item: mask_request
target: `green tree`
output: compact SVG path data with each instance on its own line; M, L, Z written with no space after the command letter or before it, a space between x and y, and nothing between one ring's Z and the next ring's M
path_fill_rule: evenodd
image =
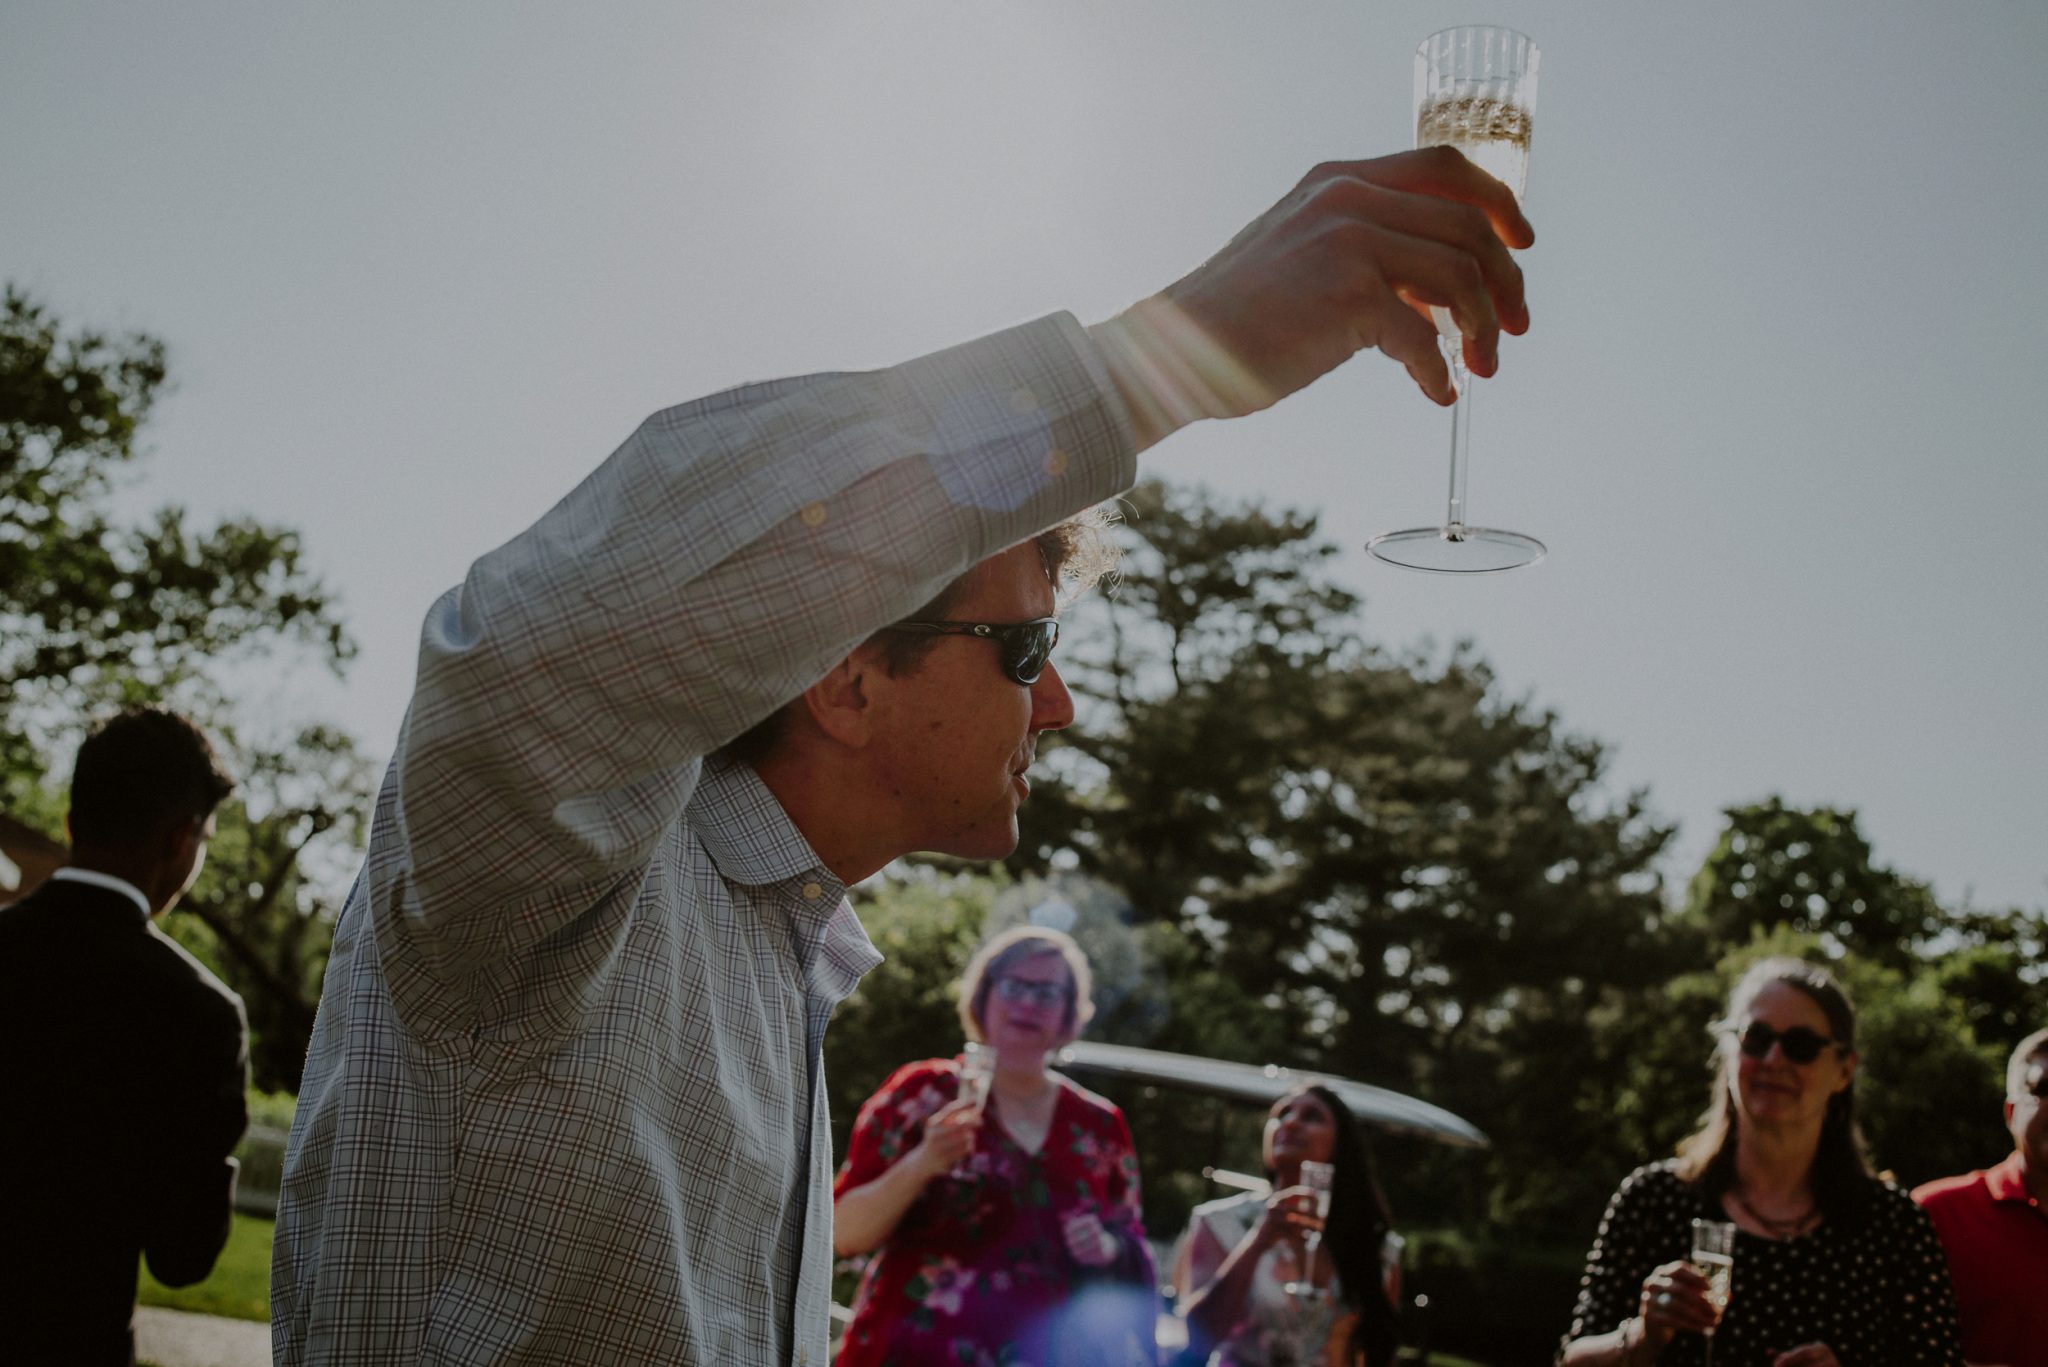
M167 701L196 716L224 746L244 788L224 810L208 869L167 928L214 964L250 1007L258 1084L270 1088L296 1085L325 954L332 869L316 888L304 868L324 844L351 844L368 794L368 776L351 740L330 728L313 725L280 742L257 739L223 689L233 667L291 652L341 673L355 652L330 591L304 567L298 534L243 517L195 528L181 510L167 506L131 525L118 522L111 505L120 473L139 459L138 438L168 375L165 347L153 337L66 330L46 308L10 286L0 301L0 808L60 839L67 759L91 721L126 703Z
M1719 944L1742 944L1755 932L1785 928L1814 935L1833 953L1846 951L1896 964L1905 962L1944 927L1945 915L1927 886L1876 863L1853 810L1791 807L1775 796L1764 803L1729 809L1724 833L1687 889L1686 911Z
M1468 1188L1466 1215L1552 1223L1606 1194L1598 1179L1554 1169L1545 1156L1601 1146L1604 1093L1570 1066L1588 1048L1587 1014L1608 995L1658 984L1693 951L1667 928L1654 861L1668 838L1640 795L1606 796L1604 747L1566 732L1552 713L1501 696L1488 668L1466 648L1439 659L1391 655L1362 639L1358 600L1325 577L1334 550L1303 515L1221 505L1201 492L1143 484L1129 496L1131 554L1113 600L1081 612L1064 667L1083 705L1080 723L1045 747L1055 779L1038 786L1014 867L1022 874L1069 868L1122 892L1138 924L1179 934L1190 947L1188 970L1213 969L1269 1024L1273 1061L1316 1067L1421 1093L1469 1116L1496 1137L1485 1182L1454 1166L1428 1175L1439 1192ZM1579 1108L1562 1085L1589 1089Z

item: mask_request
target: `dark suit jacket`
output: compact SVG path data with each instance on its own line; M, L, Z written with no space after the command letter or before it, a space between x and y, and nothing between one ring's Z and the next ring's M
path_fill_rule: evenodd
M227 1239L235 1171L230 1153L246 1127L247 1030L241 1000L153 925L134 902L117 892L76 882L52 882L0 914L0 1364L129 1364L139 1254L163 1283L181 1285L204 1279Z

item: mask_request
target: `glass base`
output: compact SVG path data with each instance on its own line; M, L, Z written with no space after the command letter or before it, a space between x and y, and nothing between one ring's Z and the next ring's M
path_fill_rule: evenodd
M1403 568L1430 573L1461 574L1493 573L1535 563L1548 553L1545 544L1533 537L1512 531L1452 524L1440 527L1414 528L1384 533L1366 542L1366 549L1378 559Z

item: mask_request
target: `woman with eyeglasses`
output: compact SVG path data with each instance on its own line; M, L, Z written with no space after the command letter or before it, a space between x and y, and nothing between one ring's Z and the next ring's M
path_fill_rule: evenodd
M993 1064L980 1078L966 1055L905 1064L861 1107L835 1187L834 1242L840 1257L870 1253L837 1362L843 1367L1027 1363L1037 1366L1153 1364L1157 1304L1153 1267L1140 1222L1138 1169L1129 1132L1119 1109L1051 1069L1050 1058L1077 1035L1093 1013L1090 966L1071 936L1028 925L998 934L974 956L960 982L960 1017L976 1065Z
M1588 1260L1574 1321L1560 1358L1566 1364L1706 1363L1710 1331L1712 1367L1864 1367L1877 1364L1960 1367L1959 1333L1946 1263L1932 1226L1904 1192L1870 1172L1855 1118L1855 1016L1844 990L1823 968L1794 959L1774 958L1758 962L1738 982L1719 1023L1714 1081L1701 1128L1679 1145L1677 1159L1644 1166L1625 1179L1609 1205ZM1689 1263L1694 1218L1735 1224L1732 1281L1725 1308L1717 1312L1705 1277Z
M1215 1367L1281 1367L1285 1364L1382 1367L1392 1362L1397 1342L1400 1247L1363 1131L1335 1091L1310 1083L1278 1098L1270 1109L1261 1145L1268 1190L1223 1198L1196 1207L1177 1251L1174 1274L1178 1311L1187 1321L1190 1349L1179 1361L1199 1361ZM1315 1216L1312 1191L1302 1183L1303 1163L1329 1163L1333 1169L1327 1220Z

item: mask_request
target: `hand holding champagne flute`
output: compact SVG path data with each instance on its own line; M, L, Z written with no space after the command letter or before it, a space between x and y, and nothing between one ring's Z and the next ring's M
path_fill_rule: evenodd
M1729 1222L1696 1218L1691 1221L1692 1243L1689 1261L1696 1272L1706 1280L1706 1297L1715 1312L1716 1322L1726 1311L1731 1294L1735 1225ZM1711 1367L1714 1327L1710 1326L1702 1331L1706 1337L1706 1364Z
M1417 50L1415 71L1416 146L1452 146L1521 199L1526 186L1540 52L1526 35L1496 26L1467 26L1434 33ZM1495 572L1533 563L1547 554L1543 542L1522 533L1469 525L1467 513L1472 378L1463 359L1463 338L1448 309L1430 309L1456 384L1448 505L1444 525L1383 533L1367 542L1368 552L1390 564L1428 572L1462 574Z
M1334 1165L1326 1161L1305 1160L1300 1163L1299 1186L1309 1192L1315 1223L1305 1229L1303 1240L1303 1265L1300 1277L1282 1288L1292 1295L1313 1296L1321 1293L1315 1284L1315 1266L1325 1226L1328 1219L1334 1182Z

